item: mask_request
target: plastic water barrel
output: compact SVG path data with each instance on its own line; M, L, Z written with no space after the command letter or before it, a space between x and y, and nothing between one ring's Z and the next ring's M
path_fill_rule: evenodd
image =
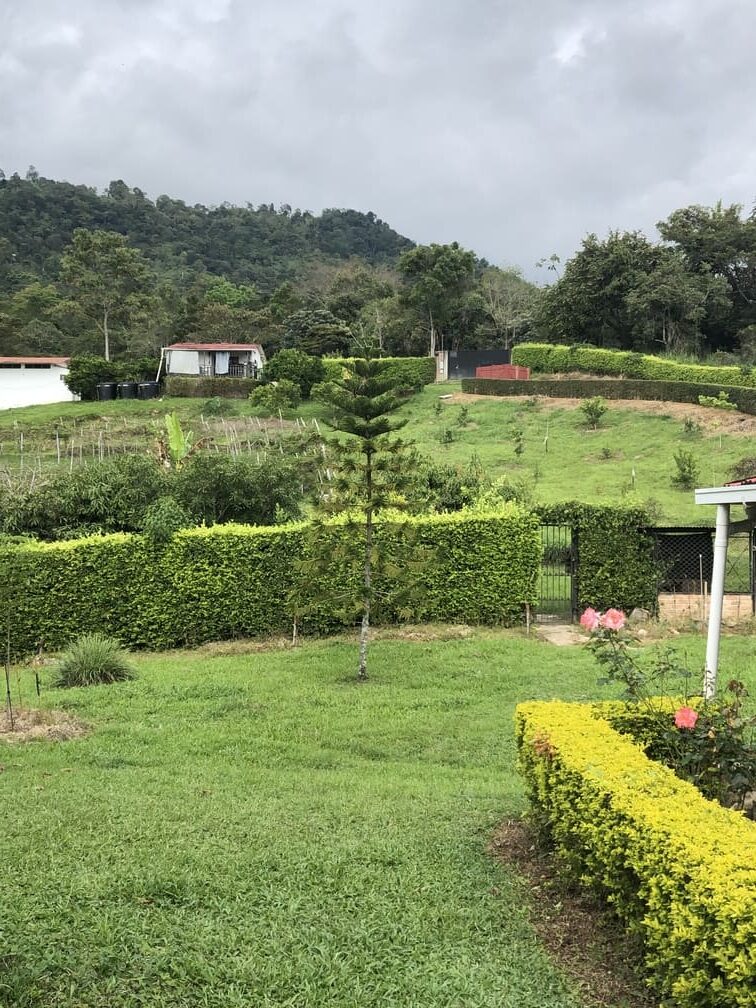
M115 400L117 393L117 383L100 383L96 385L97 401L106 401Z
M137 395L139 399L153 399L159 397L159 383L154 381L150 381L148 382L143 382L138 384Z
M123 382L118 384L118 394L121 399L136 399L138 388L136 382Z

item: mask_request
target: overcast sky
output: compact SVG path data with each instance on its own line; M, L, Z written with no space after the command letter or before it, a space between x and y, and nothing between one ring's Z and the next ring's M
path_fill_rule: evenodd
M373 210L400 232L421 243L457 241L498 264L517 264L533 277L535 260L554 252L569 256L587 232L637 227L652 235L654 223L678 206L717 201L752 203L756 194L756 2L747 0L112 0L0 0L0 166L8 173L34 164L44 176L102 187L117 177L155 197L163 192L191 203L286 203L315 211L327 206Z

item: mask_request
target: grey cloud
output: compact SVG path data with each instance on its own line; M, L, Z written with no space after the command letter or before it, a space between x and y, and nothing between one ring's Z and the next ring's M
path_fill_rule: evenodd
M570 255L588 230L604 233L611 227L645 229L679 205L721 199L749 204L754 196L756 98L751 55L756 9L749 1L689 0L542 0L537 4L523 0L389 0L376 6L354 0L255 0L79 0L78 4L33 0L6 6L0 32L0 164L8 173L33 163L46 175L100 186L119 176L155 195L165 192L191 202L283 202L315 210L332 205L371 209L418 242L458 240L495 262L520 264L531 275L535 260L553 251Z

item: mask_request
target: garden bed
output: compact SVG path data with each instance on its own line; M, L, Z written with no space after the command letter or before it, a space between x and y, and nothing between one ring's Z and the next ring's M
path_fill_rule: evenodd
M534 820L561 860L575 876L606 899L629 930L643 939L647 968L657 993L683 1008L751 1008L752 984L756 969L756 826L741 815L703 798L693 785L678 778L671 770L649 759L632 739L620 734L603 718L601 708L581 704L544 702L521 704L516 711L516 735L521 769L527 782Z

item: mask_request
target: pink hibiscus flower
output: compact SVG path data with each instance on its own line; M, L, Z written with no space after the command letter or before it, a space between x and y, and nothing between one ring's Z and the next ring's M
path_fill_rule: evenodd
M674 721L677 729L685 729L689 730L694 728L698 719L698 713L690 707L684 706L675 711Z
M600 617L600 625L605 628L611 630L621 630L625 624L625 614L620 610L614 608L610 608Z
M589 607L585 610L580 619L580 625L589 631L593 631L599 626L600 618L600 614L594 609Z

